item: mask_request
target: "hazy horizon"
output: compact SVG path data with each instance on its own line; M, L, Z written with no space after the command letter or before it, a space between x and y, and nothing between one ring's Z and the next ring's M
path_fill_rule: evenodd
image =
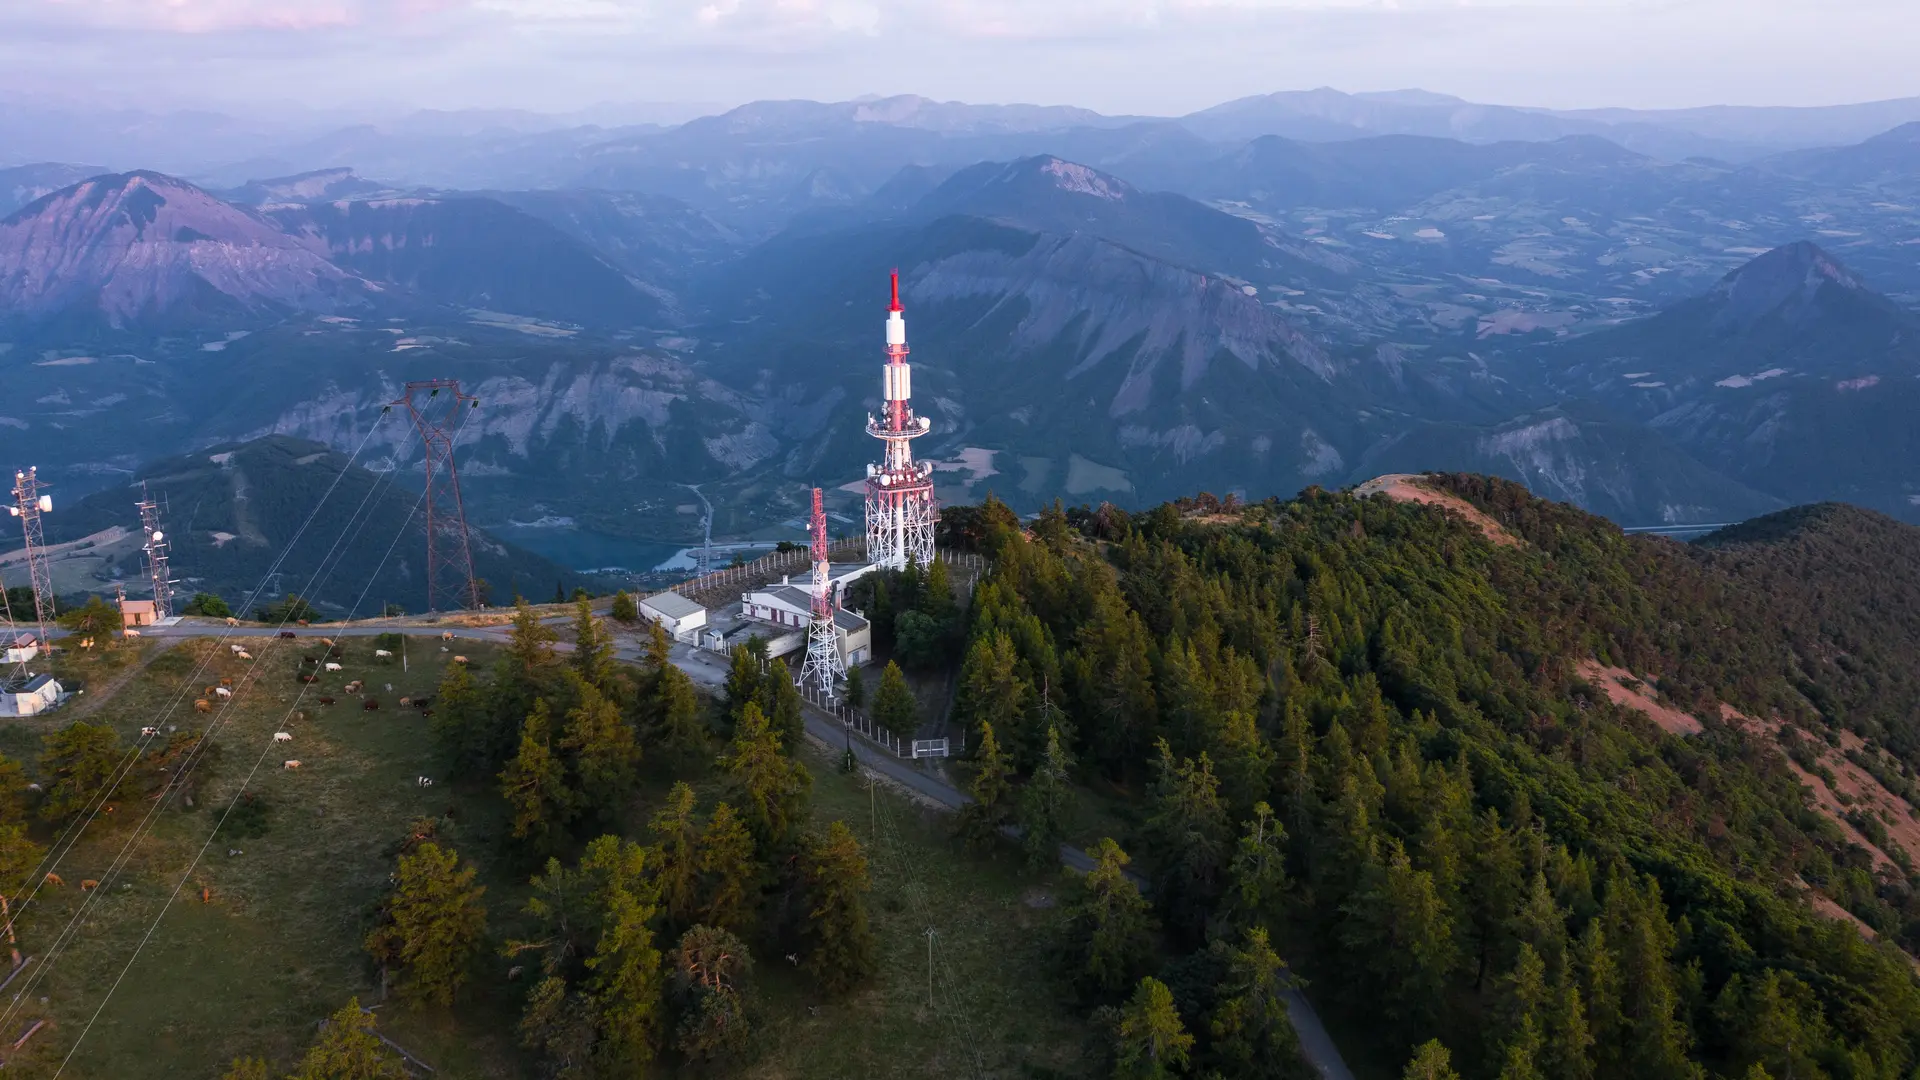
M1908 59L1920 48L1920 25L1898 0L1849 0L1811 11L1785 0L1072 0L1044 6L1001 0L704 0L88 0L0 0L0 94L86 106L169 111L200 108L253 116L510 108L552 114L689 102L711 112L763 99L843 100L911 93L938 100L1078 106L1110 114L1178 115L1248 95L1329 86L1352 92L1421 88L1481 103L1549 108L1685 108L1715 105L1822 106L1920 96L1920 77Z

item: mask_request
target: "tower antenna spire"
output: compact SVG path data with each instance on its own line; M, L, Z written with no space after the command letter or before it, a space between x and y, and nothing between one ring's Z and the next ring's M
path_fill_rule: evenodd
M141 499L137 506L141 517L143 537L143 550L147 558L148 572L153 594L155 623L159 623L172 615L172 580L169 575L168 556L169 546L161 526L161 507L152 496L146 482L142 481Z
M50 651L47 627L54 619L55 596L52 585L50 565L47 561L41 515L52 510L51 496L41 494L35 466L22 471L17 471L14 490L15 505L9 509L12 515L21 519L26 557L34 599L39 648Z
M461 391L458 380L439 379L406 382L404 396L389 405L405 405L424 446L426 554L425 572L429 612L480 607L481 600L472 562L468 531L453 454L453 442L462 422L461 409L477 407L478 399Z
M868 466L865 490L867 557L871 564L900 571L911 561L927 567L934 557L934 526L938 516L930 464L913 460L910 443L931 431L931 420L914 414L911 405L911 366L905 361L908 354L904 313L899 297L898 270L891 274L891 299L885 326L885 364L883 368L883 416L869 415L867 433L883 442L883 461Z

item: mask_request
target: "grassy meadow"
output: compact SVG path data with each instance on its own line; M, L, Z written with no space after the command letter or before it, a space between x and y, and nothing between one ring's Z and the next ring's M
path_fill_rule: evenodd
M319 642L239 639L260 659L252 680L222 642L147 643L65 663L91 689L57 714L0 725L0 753L32 765L44 734L77 719L112 725L128 745L145 725L201 723L192 702L222 675L236 679L236 699L213 714L221 755L194 808L168 810L137 840L134 832L149 803L119 805L88 828L58 866L66 887L41 889L19 920L22 951L36 958L0 996L0 1036L8 1043L37 1018L54 1021L6 1064L12 1074L52 1077L84 1030L87 1037L61 1075L78 1078L217 1077L233 1056L264 1055L278 1070L292 1066L322 1017L352 996L377 1002L377 978L361 947L403 836L414 819L451 814L439 836L479 866L495 941L519 932L528 866L506 853L501 802L490 791L447 783L417 785L437 769L427 722L396 699L431 692L450 656L418 637L409 641L410 670L374 660L372 638L342 639L344 670L305 690L295 680L303 653L318 654ZM867 846L874 888L869 901L881 965L874 980L848 998L823 1000L781 956L756 956L756 1055L721 1075L774 1078L1079 1075L1083 1024L1047 976L1043 931L1057 916L1058 881L1023 879L1011 854L985 860L961 853L948 839L949 818L833 768L833 753L811 744L801 754L814 775L814 821L847 820ZM513 1036L522 984L506 980L511 961L489 951L453 1009L381 1007L380 1030L447 1078L535 1076ZM269 808L251 835L212 835L219 816L243 785ZM644 823L674 777L651 769L624 831L644 841ZM339 688L349 678L367 678L382 708L365 712ZM709 808L719 785L705 774L691 777ZM493 648L466 640L456 647L482 665ZM934 928L933 1006L929 1008L927 928ZM89 1020L124 969L124 977L89 1032ZM88 877L104 884L84 897L77 884ZM152 926L152 935L131 967L127 961ZM293 734L290 744L272 743L276 730Z

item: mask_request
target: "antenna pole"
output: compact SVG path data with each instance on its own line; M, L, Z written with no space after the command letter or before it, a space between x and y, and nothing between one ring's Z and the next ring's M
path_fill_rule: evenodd
M172 587L168 566L168 543L160 527L161 507L152 497L144 480L141 499L137 506L140 513L144 540L143 549L147 557L149 577L152 587L156 624L172 615Z

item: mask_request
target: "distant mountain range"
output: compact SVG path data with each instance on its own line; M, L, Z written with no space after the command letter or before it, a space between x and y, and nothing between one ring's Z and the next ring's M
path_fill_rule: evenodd
M835 105L766 102L670 129L632 130L571 151L568 168L605 186L434 188L333 167L210 188L153 172L106 174L56 164L0 173L22 204L0 220L0 362L13 393L0 423L0 459L36 461L74 494L115 485L153 459L277 433L350 448L375 427L370 453L385 467L418 459L411 431L380 416L406 379L456 375L485 402L460 450L474 518L684 544L710 501L720 535L785 527L807 487L852 481L875 450L861 428L878 403L875 330L885 269L899 266L912 329L916 403L937 425L920 450L938 462L943 498L1147 502L1200 489L1256 495L1436 468L1500 473L1633 525L1724 521L1815 498L1844 498L1916 519L1908 488L1915 301L1920 301L1920 142L1900 127L1855 145L1783 152L1743 164L1663 160L1586 131L1496 142L1400 133L1316 142L1274 134L1218 143L1182 122L886 100ZM1298 113L1358 125L1464 107L1417 94L1340 100L1319 95L1215 113L1212 121ZM507 141L555 134L535 124L461 125L437 118L432 139L486 130Z

